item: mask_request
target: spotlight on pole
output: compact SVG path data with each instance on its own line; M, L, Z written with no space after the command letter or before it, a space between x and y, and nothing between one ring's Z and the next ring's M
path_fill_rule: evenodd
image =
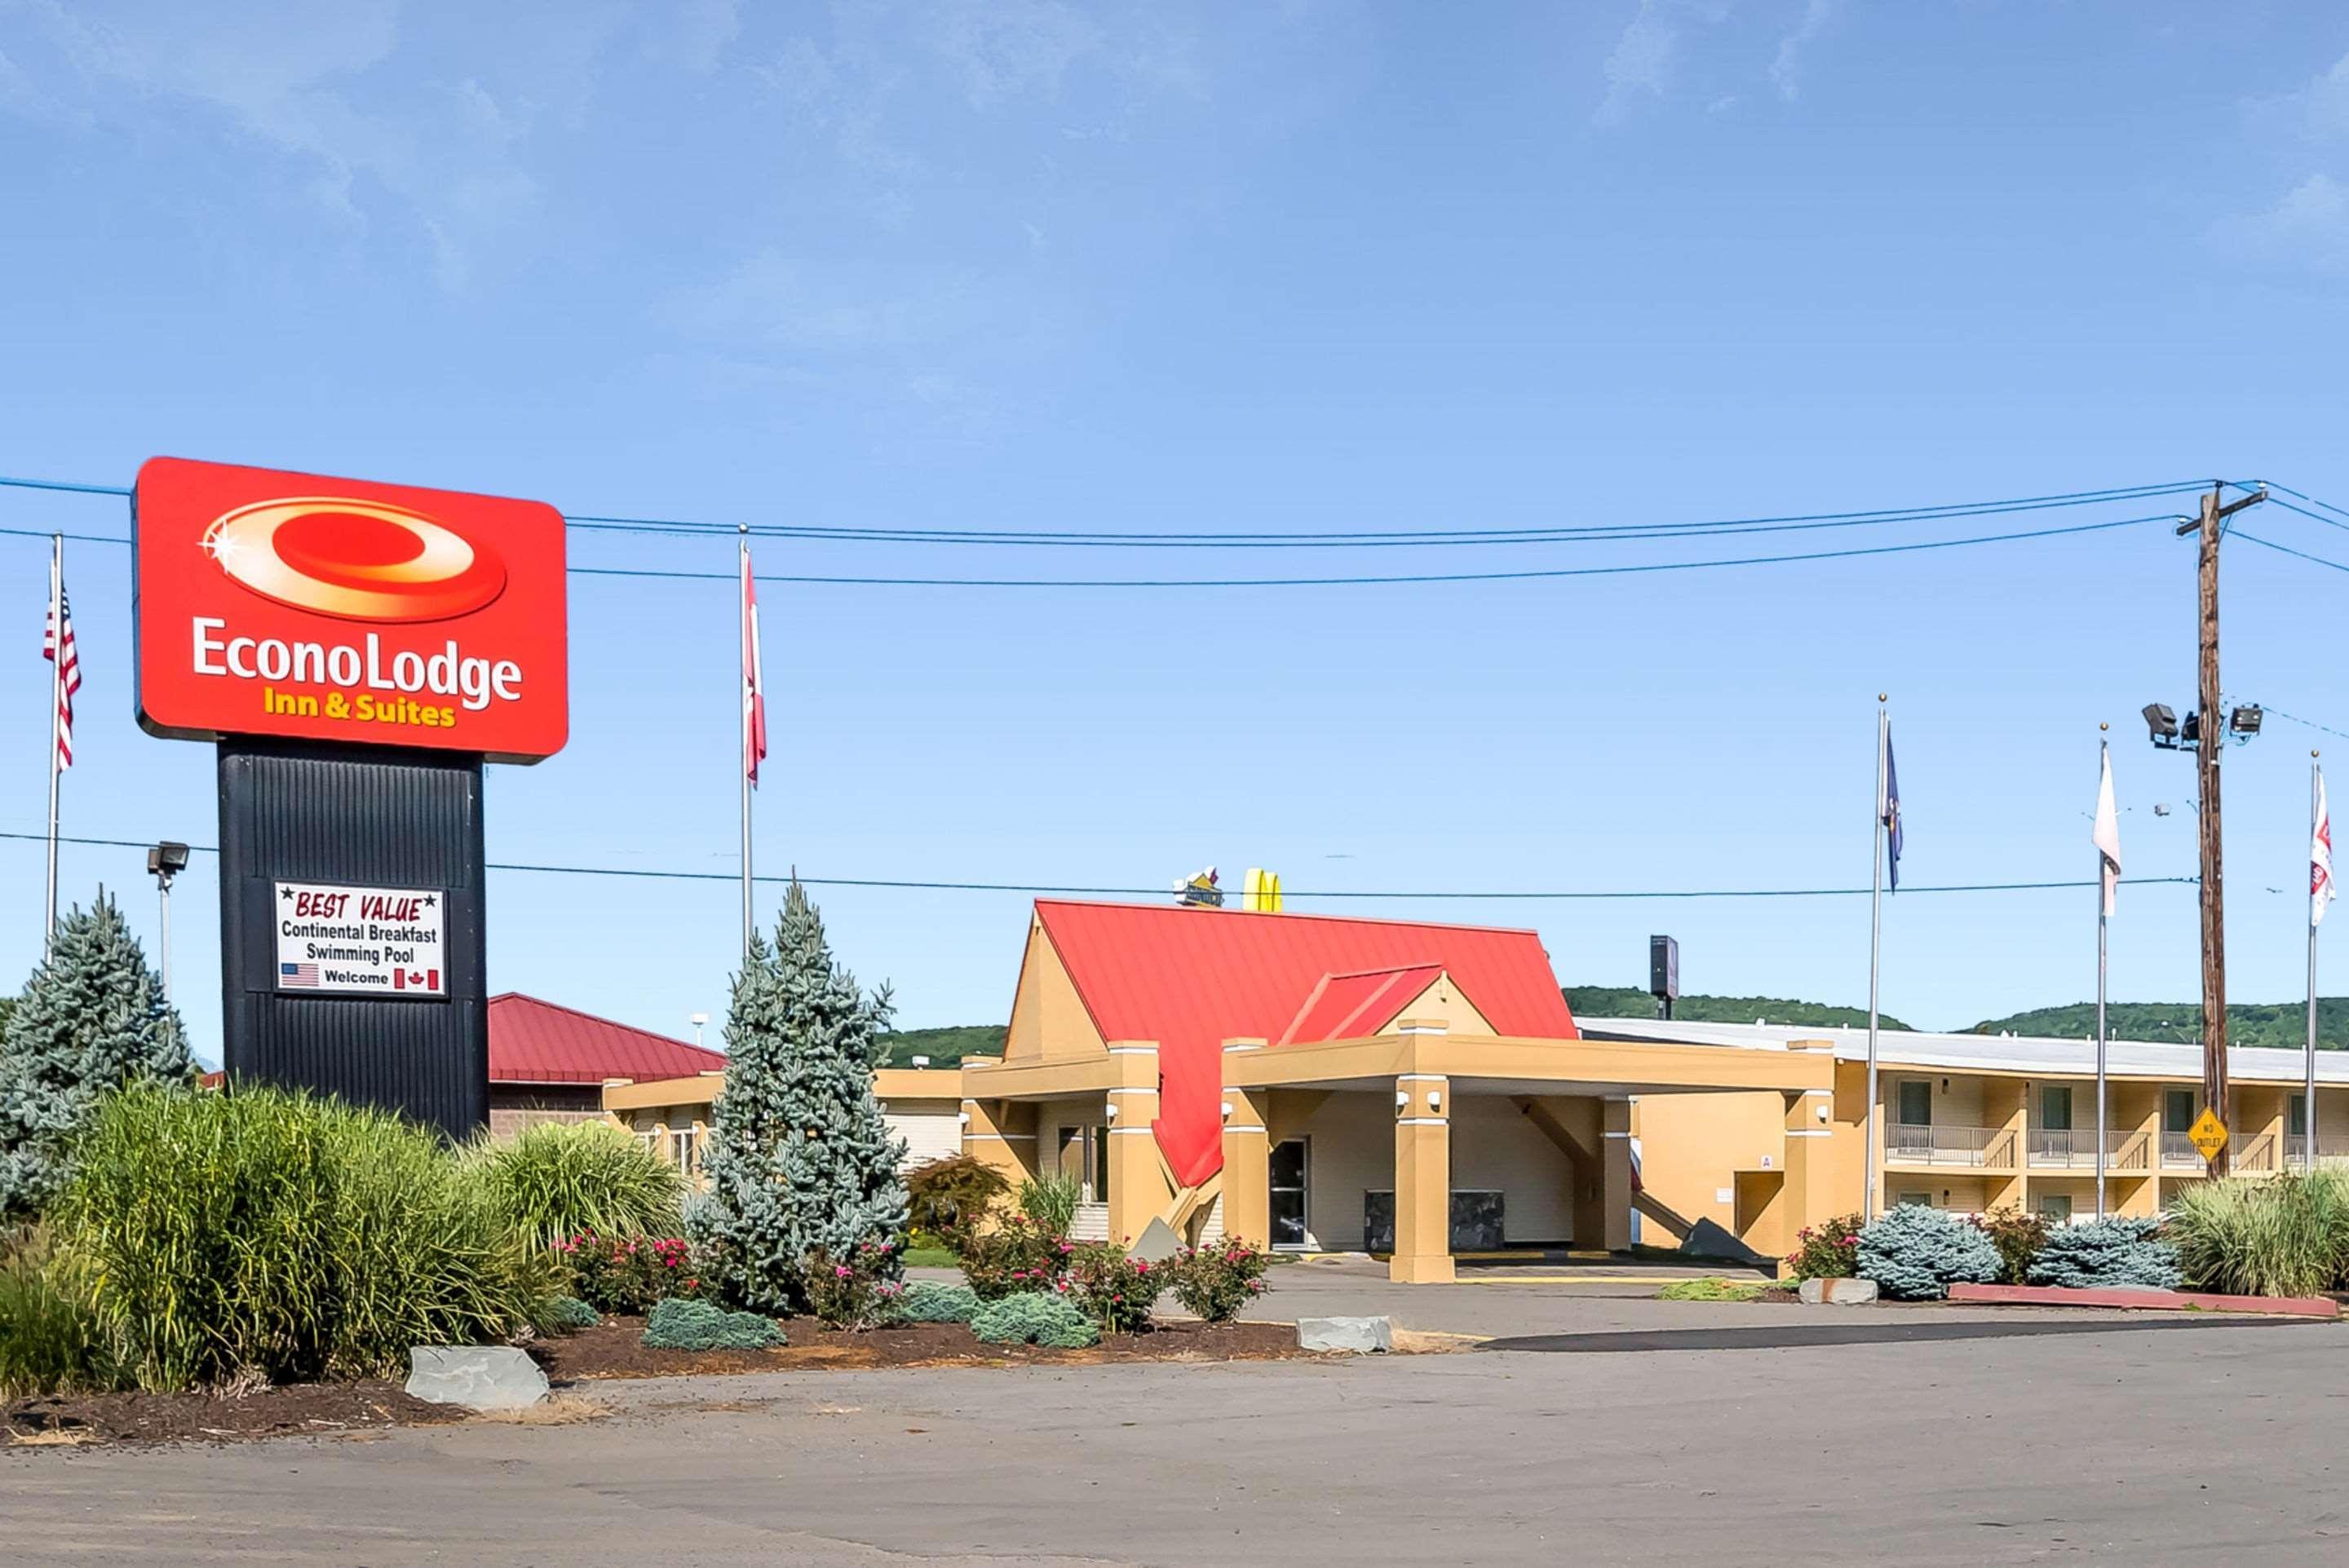
M157 880L159 891L160 927L159 965L164 999L169 1001L171 991L170 892L171 882L189 864L190 850L186 843L168 841L150 845L147 858L148 870Z
M2236 736L2247 738L2259 734L2263 721L2263 711L2259 705L2242 705L2235 707L2230 716L2229 727Z
M2174 710L2166 705L2156 703L2146 706L2141 712L2149 728L2151 742L2158 748L2174 748L2178 745L2179 728Z

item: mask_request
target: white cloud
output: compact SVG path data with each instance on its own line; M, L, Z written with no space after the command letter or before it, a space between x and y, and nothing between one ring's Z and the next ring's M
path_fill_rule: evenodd
M2248 103L2251 133L2270 143L2285 164L2310 170L2262 211L2214 232L2213 239L2220 247L2329 271L2349 266L2349 54L2296 91Z
M1601 67L1608 88L1593 119L1600 125L1620 124L1640 98L1663 98L1675 83L1681 64L1684 36L1692 25L1715 26L1730 13L1732 0L1642 0Z
M2266 211L2253 220L2251 233L2259 250L2280 259L2290 259L2329 269L2349 263L2349 187L2322 171L2311 174Z
M1791 101L1799 97L1803 57L1808 46L1824 29L1836 9L1837 0L1806 0L1803 15L1797 26L1782 39L1768 73L1783 98Z

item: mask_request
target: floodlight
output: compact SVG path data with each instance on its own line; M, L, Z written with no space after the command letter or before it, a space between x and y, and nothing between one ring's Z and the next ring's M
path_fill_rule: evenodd
M2151 740L2158 745L2175 741L2178 734L2178 727L2174 710L2166 705L2156 703L2147 705L2141 710L2149 728Z
M2262 708L2257 705L2243 705L2234 708L2230 717L2230 727L2237 736L2249 737L2259 733L2263 720Z
M190 858L190 848L186 843L172 841L160 841L150 848L147 859L149 872L160 879L167 880L187 868Z

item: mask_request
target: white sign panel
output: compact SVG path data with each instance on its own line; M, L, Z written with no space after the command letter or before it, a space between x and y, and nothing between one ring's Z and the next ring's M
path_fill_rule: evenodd
M280 882L275 884L276 952L275 990L283 992L434 998L448 995L443 945L444 901L439 890L366 887Z

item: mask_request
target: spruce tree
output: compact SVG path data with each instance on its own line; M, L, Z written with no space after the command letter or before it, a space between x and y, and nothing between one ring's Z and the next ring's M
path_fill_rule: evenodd
M0 1218L36 1213L64 1179L68 1140L104 1092L140 1078L190 1084L196 1074L182 1025L117 906L102 892L92 910L75 909L57 926L50 954L35 971L0 1032Z
M688 1212L688 1230L712 1254L711 1273L723 1294L752 1309L781 1314L803 1307L802 1270L812 1253L846 1260L865 1242L892 1243L886 1273L897 1274L909 1202L899 1171L905 1142L889 1132L874 1096L872 1074L893 1008L886 986L868 996L832 956L819 912L795 880L789 888L772 947L756 934L733 987L724 1034L729 1052L726 1079L701 1159L709 1191Z

